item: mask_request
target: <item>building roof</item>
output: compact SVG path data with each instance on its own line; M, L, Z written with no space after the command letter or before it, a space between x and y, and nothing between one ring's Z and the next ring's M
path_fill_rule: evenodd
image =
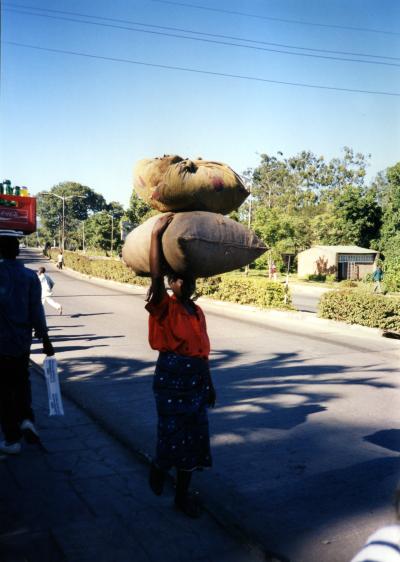
M331 251L342 254L368 254L375 253L373 254L379 253L375 250L360 247L353 245L317 245L312 248L319 248L325 250Z

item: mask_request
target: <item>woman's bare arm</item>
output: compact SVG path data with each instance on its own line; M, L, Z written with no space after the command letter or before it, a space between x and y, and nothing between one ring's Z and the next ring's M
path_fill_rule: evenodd
M162 248L162 236L171 221L173 217L172 213L166 213L161 216L154 226L151 237L150 254L149 260L150 264L151 286L146 300L158 304L162 299L166 291L164 281L164 258Z

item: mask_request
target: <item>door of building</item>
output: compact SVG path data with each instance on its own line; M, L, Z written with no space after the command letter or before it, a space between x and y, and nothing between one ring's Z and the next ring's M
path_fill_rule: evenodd
M339 262L338 267L338 281L345 280L348 278L348 262Z

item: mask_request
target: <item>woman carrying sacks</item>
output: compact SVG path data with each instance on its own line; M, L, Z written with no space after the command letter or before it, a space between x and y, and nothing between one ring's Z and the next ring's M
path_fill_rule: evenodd
M173 214L165 213L154 225L151 238L150 257L151 286L148 295L146 308L150 314L149 321L149 342L152 348L159 351L153 382L153 388L158 416L156 456L151 466L149 480L151 488L156 495L161 495L168 470L175 466L177 472L176 483L175 506L189 517L197 518L200 514L200 507L195 497L188 492L193 470L211 467L211 459L207 409L215 405L216 396L209 369L208 358L210 347L204 314L191 298L195 288L195 279L171 273L167 276L172 295L168 295L164 282L164 274L166 266L161 243L162 235L173 218Z

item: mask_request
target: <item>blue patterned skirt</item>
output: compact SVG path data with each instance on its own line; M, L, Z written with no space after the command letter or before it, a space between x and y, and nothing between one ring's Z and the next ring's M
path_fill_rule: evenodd
M198 468L210 467L212 463L210 451L210 443L207 410L207 402L210 380L208 361L201 358L184 356L169 352L160 352L156 366L153 382L153 388L158 416L156 462L161 469L168 470L172 467L182 470L194 470Z

